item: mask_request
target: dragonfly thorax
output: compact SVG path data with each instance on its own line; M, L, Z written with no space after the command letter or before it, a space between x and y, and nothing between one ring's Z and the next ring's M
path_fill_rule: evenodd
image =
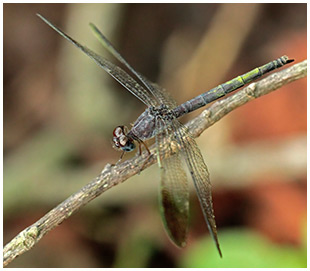
M133 126L127 136L134 139L145 140L152 138L159 132L158 127L156 127L156 123L160 121L167 121L173 118L174 118L173 113L167 106L162 104L163 105L161 105L157 107L148 107L137 119L133 125Z
M132 138L131 138L126 135L124 126L117 126L113 131L113 139L114 147L117 149L123 150L124 151L129 152L135 149L135 144Z

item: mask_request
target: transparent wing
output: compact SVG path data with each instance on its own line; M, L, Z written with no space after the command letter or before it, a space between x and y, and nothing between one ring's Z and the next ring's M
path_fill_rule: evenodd
M217 248L221 257L222 255L218 240L214 212L212 203L211 186L208 169L204 161L201 153L195 141L191 136L188 131L189 130L176 119L172 121L172 124L176 134L176 138L181 147L182 153L183 154L193 180L200 203L204 216L206 222L210 233L214 240Z
M157 100L159 100L160 104L164 104L165 105L170 109L174 109L177 105L177 103L170 94L169 92L168 92L163 88L157 84L150 81L146 78L144 76L144 80L145 80L151 85L153 89L153 93ZM142 74L141 76L143 76Z
M97 38L100 42L110 53L130 70L144 85L150 92L160 105L161 104L171 105L171 109L177 106L177 104L167 92L162 88L158 85L152 82L143 75L138 72L133 68L131 66L114 47L111 43L101 32L94 24L90 23L90 26L94 33Z
M157 151L158 165L159 163L161 177L160 196L160 208L163 221L169 236L176 245L183 248L186 244L186 239L188 228L189 204L189 193L187 177L185 172L182 167L182 162L180 158L179 145L177 141L174 137L174 134L170 127L165 125L159 118L157 121L157 126L161 131L156 135Z
M172 109L176 107L177 106L177 102L173 99L169 92L168 92L163 88L157 84L155 83L150 82L153 88L153 92L156 97L160 102L161 104L165 104L169 109ZM146 77L145 79L147 80Z
M100 31L94 24L90 23L90 27L91 27L95 35L100 42L111 54L128 68L144 85L153 95L157 100L157 102L161 102L160 101L155 93L153 85L153 83L148 80L148 79L131 67L131 66L121 55L114 47L111 43Z
M97 65L98 65L102 68L108 73L122 85L135 96L148 106L155 106L156 102L154 98L140 85L130 76L123 70L119 67L94 52L76 41L61 30L46 19L42 15L37 14L44 22L66 39L73 44L82 51L88 56L95 61Z

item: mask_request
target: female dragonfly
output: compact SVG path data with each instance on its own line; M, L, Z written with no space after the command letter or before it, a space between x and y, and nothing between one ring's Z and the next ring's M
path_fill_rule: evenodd
M189 113L239 88L273 70L293 61L285 55L277 59L216 87L178 106L174 99L159 86L151 82L142 75L133 69L108 40L92 23L90 25L96 36L106 49L132 72L140 82L139 83L129 75L125 71L76 41L46 19L38 14L42 20L62 36L82 51L128 90L145 104L147 108L138 118L128 132L124 126L117 126L113 132L113 141L116 147L124 152L129 152L135 149L135 140L139 145L139 150L141 154L141 143L148 149L143 141L155 137L157 159L160 170L161 179L160 192L160 208L164 224L171 239L178 247L185 247L188 228L189 206L189 194L188 183L184 164L186 165L193 180L204 217L210 233L215 243L220 256L222 255L218 239L211 194L211 186L208 170L201 153L195 141L185 126L180 123L177 119L185 114Z

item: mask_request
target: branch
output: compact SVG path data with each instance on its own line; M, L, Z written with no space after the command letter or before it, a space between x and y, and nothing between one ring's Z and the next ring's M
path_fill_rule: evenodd
M141 155L136 154L133 158L114 166L107 164L99 175L84 187L61 203L39 220L21 232L4 247L3 255L4 267L18 256L31 249L39 242L42 237L89 202L97 197L110 188L123 182L132 176L138 174L144 169L150 166L156 162L155 147L154 145L150 147L151 154L145 163L145 161L148 156L146 152ZM226 98L216 102L191 121L186 124L193 136L198 137L202 132L236 108L252 100L269 93L279 88L284 85L306 76L307 72L307 59L284 70L274 73L259 81L251 84L240 91Z

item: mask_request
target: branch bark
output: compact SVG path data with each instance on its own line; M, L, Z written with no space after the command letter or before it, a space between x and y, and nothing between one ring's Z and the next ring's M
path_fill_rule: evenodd
M31 249L39 242L42 237L89 202L97 197L110 188L123 182L132 176L139 173L142 169L140 167L147 168L156 162L155 149L154 145L149 148L152 153L145 163L148 154L137 155L131 159L123 162L114 166L107 164L99 175L86 185L57 206L36 222L22 231L5 246L3 252L3 263L5 267L18 256ZM234 94L224 99L217 101L213 105L206 109L197 117L186 124L193 136L197 137L205 130L233 110L252 100L269 93L279 88L284 85L299 79L305 77L307 73L307 59L284 70L274 73L263 79L257 82L253 83Z

